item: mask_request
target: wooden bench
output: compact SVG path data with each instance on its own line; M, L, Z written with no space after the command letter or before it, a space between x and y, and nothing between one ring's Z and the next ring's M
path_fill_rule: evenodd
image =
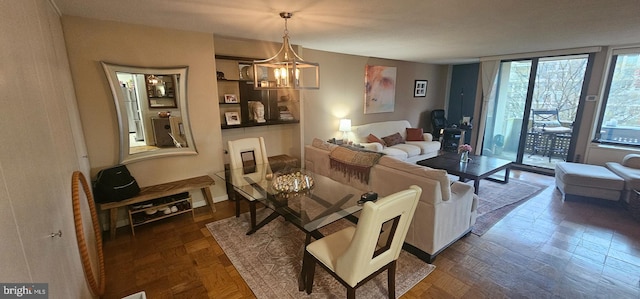
M118 210L119 208L147 201L169 196L174 195L198 188L201 189L202 193L213 212L216 212L213 202L213 200L209 186L214 184L214 180L207 175L197 177L151 186L143 187L138 195L132 198L121 201L100 204L100 210L109 210L109 223L110 238L114 240L116 233L116 225ZM131 223L132 229L133 231L133 223Z

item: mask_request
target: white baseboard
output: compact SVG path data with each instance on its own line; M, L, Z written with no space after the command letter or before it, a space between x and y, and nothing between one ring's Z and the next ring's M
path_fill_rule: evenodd
M222 195L224 196L218 196L213 198L214 203L223 202L221 201L229 200L229 198L227 194Z

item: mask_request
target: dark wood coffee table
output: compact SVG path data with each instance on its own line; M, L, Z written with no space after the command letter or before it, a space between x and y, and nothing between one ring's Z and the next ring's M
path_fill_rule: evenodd
M483 156L469 155L471 160L466 163L460 162L460 154L448 152L433 158L422 160L417 162L418 165L439 169L445 169L448 173L459 176L459 181L474 180L475 194L478 194L480 180L484 179L488 179L502 183L508 183L510 172L511 161L492 157ZM498 172L505 169L505 176L504 180L499 180L488 177Z

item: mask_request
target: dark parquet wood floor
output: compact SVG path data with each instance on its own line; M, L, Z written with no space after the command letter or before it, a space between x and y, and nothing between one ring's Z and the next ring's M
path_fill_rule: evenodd
M512 176L543 183L550 186L541 193L517 208L481 237L472 234L457 242L435 259L436 270L408 292L402 298L640 298L640 222L635 221L623 207L600 204L596 202L563 201L559 192L555 189L553 177L512 170ZM206 228L206 223L234 216L234 202L225 201L216 204L217 212L212 216L208 208L201 208L194 223L189 213L137 228L135 239L127 227L120 228L116 240L104 239L107 282L105 298L119 298L144 290L149 298L255 298L252 292Z

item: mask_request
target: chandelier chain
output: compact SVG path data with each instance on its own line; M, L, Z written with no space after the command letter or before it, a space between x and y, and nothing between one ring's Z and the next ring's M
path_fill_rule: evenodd
M287 23L288 19L286 17L285 20L285 25L284 32L285 36L288 36L288 28Z
M288 18L284 18L285 23L284 30L284 35L287 36L288 36Z

